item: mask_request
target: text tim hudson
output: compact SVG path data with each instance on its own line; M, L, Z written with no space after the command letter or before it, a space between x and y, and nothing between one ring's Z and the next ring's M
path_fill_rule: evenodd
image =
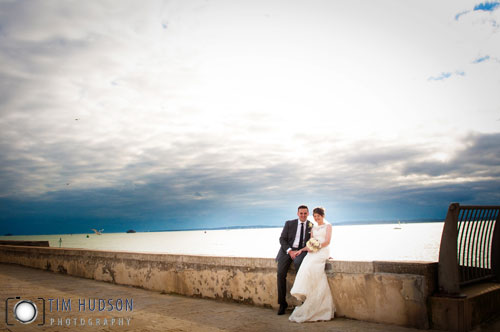
M61 299L57 298L56 299L48 298L47 300L49 304L49 311L52 312L54 311L59 312L68 312L72 311L72 305L73 303L78 306L78 312L91 311L91 312L98 311L100 312L105 311L119 311L117 312L126 311L133 311L133 299L127 299L129 298L121 299L122 298L115 299L88 299L82 298L77 300L73 302L71 298L66 299L62 298Z

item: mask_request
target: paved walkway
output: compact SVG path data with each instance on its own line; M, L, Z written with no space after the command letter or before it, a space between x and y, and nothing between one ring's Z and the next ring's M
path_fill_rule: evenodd
M298 324L287 321L289 315L277 316L275 310L242 304L164 294L137 288L75 277L14 265L0 264L0 314L1 318L0 332L15 331L170 331L277 331L281 332L286 331L339 331L351 332L360 331L407 332L419 330L389 325L378 324L338 318L328 322ZM28 325L18 323L13 326L7 326L5 319L6 298L17 296L27 299L45 298L46 302L45 326L37 326L39 319ZM116 299L133 299L133 311L106 311L109 307L101 312L78 311L78 300L83 299L96 299L112 299L111 303L116 305ZM71 300L71 311L56 311L56 299L60 300L60 308L62 299ZM51 313L48 299L53 299ZM14 321L9 312L9 323ZM10 312L13 302L8 303Z

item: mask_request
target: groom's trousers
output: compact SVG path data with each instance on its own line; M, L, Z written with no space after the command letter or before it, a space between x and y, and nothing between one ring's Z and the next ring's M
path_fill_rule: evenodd
M303 252L293 260L291 259L290 255L286 254L287 255L281 255L278 260L277 275L278 298L278 302L281 306L287 304L286 300L286 296L287 288L286 289L287 282L286 284L287 273L292 262L293 262L296 271L297 273L304 258L307 254L307 252Z

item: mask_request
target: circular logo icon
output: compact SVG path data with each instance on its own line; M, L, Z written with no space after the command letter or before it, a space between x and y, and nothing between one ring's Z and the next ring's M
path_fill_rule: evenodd
M24 324L28 324L32 322L36 319L37 315L37 309L36 305L32 301L26 300L22 300L18 302L17 302L13 309L15 318L20 322Z

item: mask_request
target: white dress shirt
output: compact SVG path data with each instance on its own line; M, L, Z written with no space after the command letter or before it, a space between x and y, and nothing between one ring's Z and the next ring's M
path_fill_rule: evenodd
M303 229L303 241L305 240L305 236L307 228L307 224L308 220L301 222L299 218L297 224L297 229L295 239L292 246L293 248L297 248L299 246L300 238L301 223L303 223L304 224ZM292 248L288 248L287 252L288 254L291 249L292 251Z

